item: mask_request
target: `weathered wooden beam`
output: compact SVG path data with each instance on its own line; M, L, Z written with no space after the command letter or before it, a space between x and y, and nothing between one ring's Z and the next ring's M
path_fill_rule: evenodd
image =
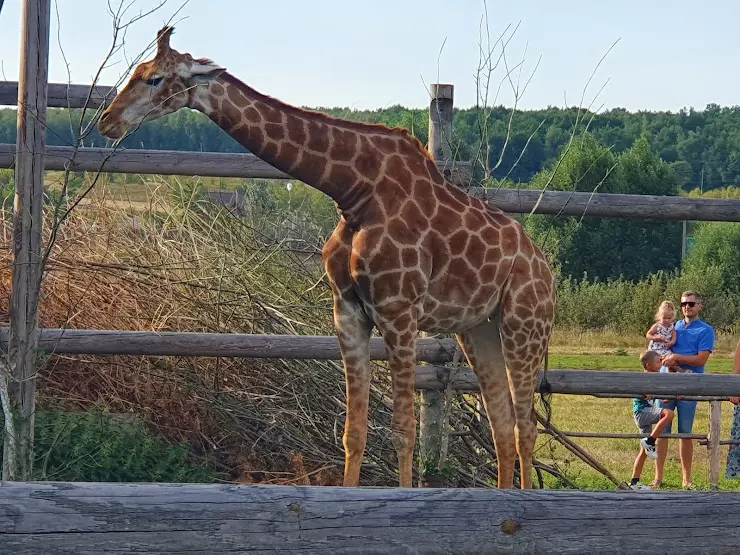
M540 192L522 189L493 189L469 188L470 193L509 213L529 213L536 207L537 214L618 218L629 219L714 221L740 221L740 199L714 199L667 196L551 191L545 192L540 200ZM47 147L46 170L63 170L68 164L73 171L96 171L102 168L105 172L175 175L284 179L292 178L249 153L214 153L133 149L127 149L82 148L76 152L74 164L70 164L74 150L70 147ZM13 167L15 157L13 145L0 144L0 169Z
M545 383L545 374L541 373L537 387L538 392L548 391L559 394L589 395L594 394L608 396L612 394L621 395L686 395L709 396L733 396L740 395L740 375L728 374L684 374L672 373L668 374L637 372L559 369L548 370ZM440 366L427 365L416 367L416 389L445 388L449 375L449 368ZM478 392L478 382L471 370L458 370L454 376L452 386L456 391Z
M170 553L299 553L303 555L333 553L396 554L600 553L629 554L639 551L707 554L736 552L740 539L740 495L736 493L530 490L357 488L326 487L77 483L18 483L0 484L0 552L21 554L49 552L82 554L123 552Z
M453 128L454 84L432 84L430 90L429 123L428 143L427 148L434 160L445 161L453 160L452 132Z
M182 356L272 358L340 360L340 352L337 338L333 336L304 336L179 332L146 332L107 330L42 329L39 338L39 349L60 354ZM446 362L452 359L455 349L456 341L452 339L420 339L417 343L417 356L419 361L434 362ZM381 338L373 337L370 342L370 352L372 360L388 360L385 345ZM8 328L4 327L0 329L0 349L7 349Z
M554 215L649 220L661 220L728 221L733 222L740 221L740 199L713 199L672 196L577 192L553 191L544 192L521 189L491 189L473 188L468 191L509 213L530 213Z
M50 353L61 354L173 356L270 358L341 360L337 338L333 336L305 336L179 332L152 332L105 330L54 329L44 328L39 333L39 349ZM640 372L575 370L548 370L546 375L549 391L553 393L587 395L688 395L700 397L719 397L740 396L740 375L726 374L665 374ZM421 338L417 342L417 360L432 363L451 362L455 352L457 342L452 339ZM416 370L416 389L441 389L447 386L450 375L449 367L430 365L419 365ZM478 390L477 378L469 368L461 368L454 372L452 385L455 390L474 392ZM371 360L387 360L387 353L382 338L372 337L370 343ZM6 326L0 329L0 349L7 349L9 333ZM537 390L543 390L544 377L542 373Z
M47 106L59 108L80 108L84 107L95 108L108 104L116 96L116 88L102 85L94 87L92 91L90 85L56 83L50 83L48 87ZM17 105L18 99L18 82L0 81L0 106L4 105L13 106Z
M13 414L15 437L8 434L4 437L3 480L27 480L32 478L35 400L36 358L39 301L42 273L42 244L44 171L44 156L46 131L48 63L50 26L50 0L25 0L22 11L20 75L17 121L17 162L15 166L15 191L13 225L13 254L10 307L9 360L12 376L8 389L10 407L5 407L6 413Z
M721 429L722 425L721 410L722 402L713 400L710 404L710 416L708 440L709 460L709 479L710 487L716 490L719 486L721 458L720 447L721 443Z
M74 163L71 162L74 151L72 147L59 147L49 146L47 150L46 163L46 170L64 170L68 165L70 170L79 171L102 171L116 173L128 173L199 176L242 177L273 179L290 179L290 176L267 164L254 155L245 153L217 153L134 149L80 148L74 156ZM12 167L14 156L14 146L0 143L0 167Z

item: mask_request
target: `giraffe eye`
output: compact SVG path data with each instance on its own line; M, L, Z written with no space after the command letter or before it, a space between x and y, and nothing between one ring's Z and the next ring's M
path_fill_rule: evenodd
M156 86L162 81L163 77L159 76L160 77L154 77L146 80L146 84L150 86Z

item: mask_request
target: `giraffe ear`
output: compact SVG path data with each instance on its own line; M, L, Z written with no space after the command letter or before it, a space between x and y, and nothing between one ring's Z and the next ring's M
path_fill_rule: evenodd
M227 69L221 67L210 60L206 59L194 59L188 68L181 67L178 73L182 76L187 78L194 85L205 83L214 80Z

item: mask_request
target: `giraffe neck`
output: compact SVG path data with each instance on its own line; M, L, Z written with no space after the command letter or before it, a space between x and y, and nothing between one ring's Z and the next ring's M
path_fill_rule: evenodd
M377 187L391 180L395 187L411 188L412 174L418 177L420 172L436 181L443 180L430 156L416 139L408 135L406 130L392 129L379 125L350 122L292 106L258 92L227 73L223 74L207 86L197 86L191 98L190 107L204 113L245 148L276 168L329 195L337 204L345 216L357 218L374 194Z

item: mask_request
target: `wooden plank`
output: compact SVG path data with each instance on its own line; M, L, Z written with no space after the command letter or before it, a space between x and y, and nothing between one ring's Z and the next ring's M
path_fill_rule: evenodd
M606 396L615 395L668 395L731 396L739 395L740 389L740 375L700 374L667 374L636 372L561 369L547 371L547 384L550 392L561 394L590 395L594 394ZM425 365L416 367L416 389L440 389L446 386L450 370L442 366ZM453 379L453 388L458 391L469 392L478 392L478 382L471 370L458 370ZM544 374L541 373L537 388L539 392L543 391Z
M529 213L537 205L535 213L567 216L613 218L648 220L740 221L740 199L709 199L667 196L603 193L548 191L542 194L538 191L519 189L489 189L473 188L470 192L509 213Z
M602 217L631 219L717 221L740 221L740 199L713 199L666 196L552 191L546 191L538 205L539 192L521 189L493 189L471 188L470 193L509 213L528 213L537 205L536 213L577 216ZM136 150L92 148L83 148L78 150L70 169L77 171L96 171L102 167L106 172L174 175L285 179L292 178L249 153L214 153L136 149ZM71 147L51 147L47 149L46 170L63 170L70 162L73 152ZM14 145L0 144L0 168L14 167Z
M60 354L182 356L273 358L340 360L340 351L336 336L309 336L174 332L145 332L106 330L44 329L40 332L39 349ZM452 360L456 344L455 339L420 339L417 344L417 360L431 362L446 362ZM370 353L373 360L387 360L387 354L383 340L374 336L370 342ZM8 328L0 328L0 348L7 349Z
M710 404L710 418L708 439L709 465L709 479L710 487L714 489L718 489L720 476L720 438L722 421L721 418L721 401L712 401Z
M74 171L97 171L101 169L105 172L199 176L244 177L275 179L288 179L291 177L267 164L252 154L240 153L218 153L154 150L134 149L80 148L74 158L74 164L70 163L74 151L72 147L61 147L49 146L47 150L46 170L64 170L67 165ZM14 149L12 145L0 144L0 167L11 167L14 159Z
M638 433L618 433L596 432L570 432L560 431L561 434L567 437L587 438L606 439L638 439L644 437L649 437L649 433L642 434ZM678 439L690 439L702 441L707 439L707 435L701 434L679 433L673 433L669 434L662 434L661 438ZM550 433L548 430L540 429L537 432L545 434Z
M623 393L659 396L664 395L698 395L702 396L721 395L733 396L740 394L740 375L702 374L686 374L672 373L668 374L637 372L605 371L549 370L547 374L547 381L553 393L584 394L598 393L602 394ZM542 389L542 375L537 388Z
M41 263L43 212L44 162L46 130L50 5L50 0L26 0L23 5L19 95L18 99L17 156L15 171L16 188L13 223L13 256L10 317L9 360L13 376L9 389L10 408L15 420L15 438L5 437L4 449L3 479L24 480L32 477L35 400L36 359L39 297L43 267Z
M47 106L59 108L81 108L85 107L94 108L106 105L115 97L117 91L115 87L99 85L90 90L90 85L58 83L50 83L48 87ZM18 82L0 81L0 105L15 106L18 101Z
M709 492L568 491L560 490L505 491L494 489L427 489L157 484L7 483L0 485L0 553L26 554L52 552L78 555L129 552L166 553L203 552L295 553L308 554L341 553L387 554L602 553L634 553L637 540L640 552L703 553L734 553L740 540L737 515L740 510L740 494Z
M340 360L338 341L335 336L305 336L179 332L144 332L109 330L46 329L40 330L39 349L51 353L64 354L172 356L235 357ZM564 369L547 371L547 385L552 393L587 395L689 395L703 397L719 397L740 396L740 375L702 374L667 374L636 372L580 370ZM456 341L452 339L420 338L417 342L417 360L434 363L451 362L456 348ZM416 389L443 389L449 380L449 368L443 366L423 365L416 368ZM460 368L454 373L453 386L455 390L474 392L478 390L477 378L469 368ZM373 337L370 343L370 352L372 360L388 360L385 346L381 338ZM0 348L8 349L8 328L3 326L0 330ZM537 388L543 388L543 374Z

